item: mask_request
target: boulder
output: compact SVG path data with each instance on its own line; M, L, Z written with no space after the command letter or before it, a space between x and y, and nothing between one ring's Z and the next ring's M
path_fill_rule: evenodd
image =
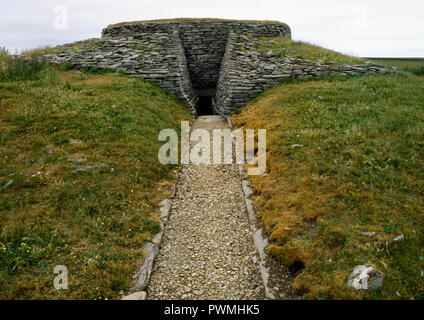
M356 290L371 290L379 288L382 286L385 274L376 270L372 266L368 265L357 265L349 276L347 284L350 287Z

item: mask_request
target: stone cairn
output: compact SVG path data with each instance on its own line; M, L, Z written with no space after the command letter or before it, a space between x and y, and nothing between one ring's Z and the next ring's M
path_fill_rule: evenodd
M296 59L284 53L284 49L274 52L262 52L258 50L259 42L255 37L275 37L279 36L291 38L291 31L287 24L276 22L247 22L227 20L144 22L123 24L107 27L102 32L102 37L73 43L56 48L55 52L44 56L54 64L68 63L72 68L97 67L122 72L129 75L153 81L185 103L195 116L198 97L210 97L214 113L224 115L245 104L248 100L269 87L288 79L298 79L331 75L339 75L343 76L393 72L393 69L369 63L354 65L312 62L307 60Z

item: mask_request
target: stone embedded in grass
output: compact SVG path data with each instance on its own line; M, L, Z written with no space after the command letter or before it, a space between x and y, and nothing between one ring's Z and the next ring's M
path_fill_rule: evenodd
M74 171L88 171L101 169L104 167L100 165L95 165L97 166L84 166L72 167L71 170Z
M78 145L83 144L83 141L71 138L70 137L69 142L71 145Z
M385 274L376 270L372 266L368 265L359 265L354 268L353 272L349 276L347 284L350 287L356 290L371 290L379 288L382 286Z
M10 180L2 187L3 188L1 189L6 188L11 185L14 181L13 179Z
M389 243L394 243L399 242L403 240L404 240L404 235L402 234L398 236L397 236L390 241Z
M44 151L47 156L55 156L55 152L48 146L47 145L44 149Z
M79 158L70 158L66 161L71 162L82 163L87 161L87 159Z
M376 235L376 232L360 231L359 232L359 233L367 237L371 237L370 238Z
M168 220L171 207L171 203L170 199L164 199L160 204L160 211L159 215L162 221L166 224Z
M135 279L134 289L139 290L144 290L148 283L151 275L153 263L155 258L159 251L158 246L152 243L146 243L143 248L143 249L146 254L143 262L136 274L132 277Z
M41 171L37 171L37 172L31 175L31 177L35 177L41 174Z
M122 300L145 300L147 295L145 291L139 291L134 293L133 293L122 298Z
M291 148L302 147L304 146L301 144L293 144L291 147Z

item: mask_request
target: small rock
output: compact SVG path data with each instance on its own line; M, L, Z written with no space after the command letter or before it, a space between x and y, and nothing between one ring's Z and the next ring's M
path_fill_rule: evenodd
M353 272L349 276L347 284L350 287L356 290L361 290L376 289L382 286L384 278L384 273L378 271L369 265L359 265L354 268Z
M71 162L82 163L87 161L87 159L77 158L70 158L66 161Z
M324 100L325 98L322 96L321 96L316 97L320 100Z
M44 149L45 154L48 156L54 156L55 154L55 152L48 146L47 145Z
M250 42L250 40L247 36L243 35L240 35L240 38L246 41Z
M84 143L80 140L75 139L71 138L70 138L69 141L70 144L73 145L77 144L78 145Z
M290 147L292 148L299 147L303 147L303 145L301 144L294 144Z
M122 300L145 300L147 295L145 291L139 291L134 293L133 293L122 298Z
M400 242L400 241L404 240L404 235L402 234L398 236L397 236L390 241L390 243Z
M151 275L154 258L155 258L159 250L157 246L152 243L145 243L143 247L143 251L145 252L145 256L143 264L139 266L139 269L136 274L134 278L136 279L134 287L139 290L144 290L146 287Z
M14 181L13 179L9 180L2 188L2 189L7 187L11 185Z
M74 171L87 171L101 169L104 167L100 165L95 165L97 166L86 166L72 167L71 170Z
M262 286L259 286L255 288L254 290L258 295L264 288Z
M193 293L197 295L201 295L205 292L202 290L194 290Z
M39 172L38 170L36 173L31 175L31 177L36 177L36 176L41 174L40 170Z
M360 231L358 232L361 233L363 235L368 237L372 237L376 235L376 232L370 232L364 231L366 232Z

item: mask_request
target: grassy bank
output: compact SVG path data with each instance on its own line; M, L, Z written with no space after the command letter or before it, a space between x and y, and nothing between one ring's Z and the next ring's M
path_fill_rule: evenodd
M287 55L299 59L303 59L315 62L332 62L342 64L363 64L365 61L359 58L347 55L312 44L301 41L294 41L285 37L259 37L255 39L260 41L259 50L263 52L272 51L278 51L283 49L283 56Z
M424 265L424 79L416 76L399 75L395 76L368 76L360 78L332 79L283 84L267 91L252 101L232 118L238 126L267 129L268 158L268 175L251 177L256 196L255 206L271 242L269 253L288 266L296 276L293 288L305 298L331 299L354 298L399 299L423 299L424 283L422 274ZM358 292L346 287L347 278L355 266L368 263L386 274L383 287L372 292ZM398 242L390 242L401 234L405 238ZM360 232L375 232L375 236L369 237Z
M48 299L52 298L109 299L116 297L118 292L129 288L131 276L142 253L140 249L160 228L154 213L157 204L163 194L158 191L159 184L165 184L172 179L171 171L157 161L157 152L161 144L156 138L162 128L179 128L179 120L191 118L186 108L156 85L142 80L113 74L96 75L77 71L58 71L47 66L35 71L35 77L3 77L0 86L0 299ZM53 287L55 265L65 265L69 272L69 290L56 291ZM91 166L91 170L81 171L83 166Z

